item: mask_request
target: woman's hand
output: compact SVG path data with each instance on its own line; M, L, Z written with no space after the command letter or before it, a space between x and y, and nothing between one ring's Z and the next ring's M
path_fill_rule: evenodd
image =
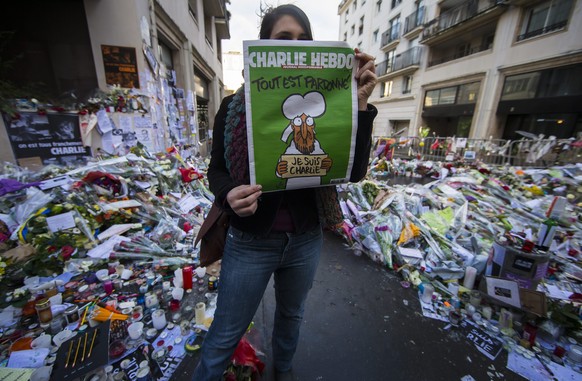
M375 73L375 68L374 57L368 54L362 52L361 53L357 47L355 50L354 48L356 59L358 62L358 69L355 76L357 83L358 107L359 111L365 111L367 108L368 98L372 93L377 83L377 77Z
M240 185L228 192L226 199L232 209L238 216L243 217L251 216L256 212L258 205L258 198L262 195L261 189L262 189L261 185Z

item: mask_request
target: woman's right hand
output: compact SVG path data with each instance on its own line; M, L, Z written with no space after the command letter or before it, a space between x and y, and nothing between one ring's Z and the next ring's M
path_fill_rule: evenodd
M226 199L232 210L240 217L247 217L252 215L256 212L258 205L258 199L262 194L262 185L241 185L234 188L228 192Z

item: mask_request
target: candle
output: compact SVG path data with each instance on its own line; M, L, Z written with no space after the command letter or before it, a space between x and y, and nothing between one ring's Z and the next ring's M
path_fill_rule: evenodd
M158 329L159 330L163 329L166 325L166 320L165 311L160 309L156 310L152 313L152 320L154 328Z
M480 306L482 297L480 292L476 290L475 290L471 292L470 299L470 304L477 308Z
M473 288L476 276L476 272L477 272L476 268L469 266L467 266L465 271L465 275L463 285L466 288L471 289Z
M192 289L193 274L193 270L191 266L187 266L182 269L183 287L185 290Z
M204 325L205 319L205 303L201 302L200 302L196 304L195 311L195 320L197 325Z
M111 294L113 291L113 282L110 280L106 280L103 282L103 286L104 290L107 294Z
M489 306L484 306L482 309L482 315L485 319L489 319L488 320L492 318L492 308Z

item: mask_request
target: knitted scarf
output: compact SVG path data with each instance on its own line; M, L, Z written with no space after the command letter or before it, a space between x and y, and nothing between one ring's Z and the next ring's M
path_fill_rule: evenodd
M248 153L246 122L246 109L244 91L244 87L240 87L237 91L230 102L225 120L224 142L225 146L225 156L226 166L232 178L237 185L250 183ZM337 190L335 186L316 187L315 190L319 219L323 226L333 229L339 228L343 221L343 215L340 208Z

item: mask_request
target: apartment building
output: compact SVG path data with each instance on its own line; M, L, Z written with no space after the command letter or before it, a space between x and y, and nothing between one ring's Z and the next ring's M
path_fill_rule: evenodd
M118 83L123 88L145 95L148 99L140 124L155 129L151 137L157 141L156 149L163 150L174 143L194 146L199 154L206 155L210 150L208 130L224 95L221 40L230 38L226 0L123 0L109 1L87 0L66 0L44 1L26 0L3 3L0 9L5 16L0 31L10 31L10 40L5 40L3 53L15 58L19 69L11 72L9 80L18 85L41 82L52 100L67 102L73 98L67 95L74 94L75 101L85 101L99 91L108 92L111 84ZM13 161L19 157L14 154L5 121L0 118L0 160ZM118 69L125 70L126 74L113 72ZM64 105L67 112L75 111L68 108Z
M513 139L519 137L516 130L565 138L582 134L582 0L545 0L541 1L511 0L343 0L338 7L340 18L340 35L346 41L376 56L379 83L370 101L378 107L379 113L374 130L374 136L390 135L403 130L405 135L416 136L420 126L427 126L435 135L477 138L496 138Z

